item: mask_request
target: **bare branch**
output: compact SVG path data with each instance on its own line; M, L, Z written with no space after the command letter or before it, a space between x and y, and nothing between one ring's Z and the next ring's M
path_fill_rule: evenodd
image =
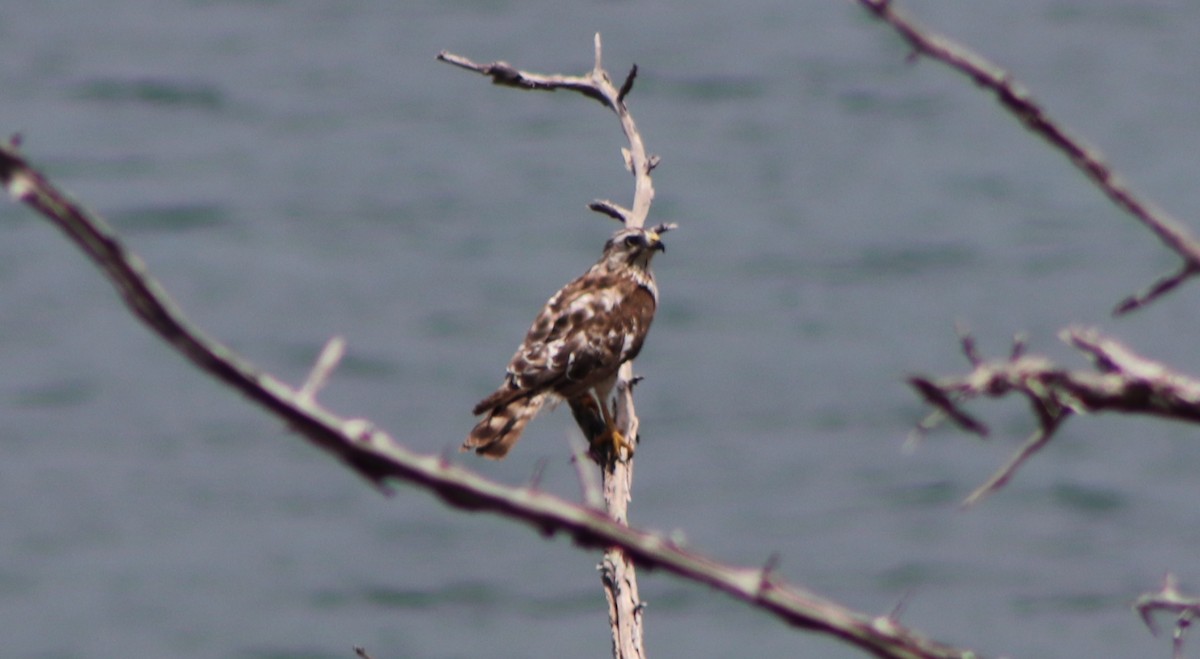
M630 213L629 210L609 200L595 200L588 205L589 209L606 215L624 224L626 223Z
M965 324L960 322L955 324L955 331L959 338L960 346L964 355L972 365L978 365L983 361L979 353L975 339Z
M1174 273L1160 278L1146 290L1128 297L1120 302L1114 309L1114 315L1121 315L1135 310L1150 303L1174 289L1186 280L1197 273L1197 266L1189 262L1185 262L1184 266Z
M602 49L600 36L597 32L594 39L595 65L587 75L578 76L537 74L517 69L502 61L486 64L478 64L467 58L445 51L437 55L438 60L491 77L495 84L533 90L548 90L565 89L577 92L601 102L617 115L630 146L626 151L627 167L636 180L633 206L621 219L630 227L644 226L654 195L654 189L650 173L659 163L657 156L649 156L635 122L625 105L624 101L632 86L637 69L633 68L620 89L614 87L609 75L602 67Z
M1165 576L1162 587L1158 591L1144 594L1138 597L1133 606L1151 633L1157 637L1159 630L1153 617L1159 612L1166 612L1175 616L1175 626L1172 634L1173 642L1173 656L1177 659L1182 659L1184 637L1193 622L1200 617L1200 599L1184 596L1179 592L1177 580L1173 574L1168 572Z
M540 488L542 480L549 462L546 457L540 457L535 463L530 478L528 486L531 489L536 489Z
M1026 441L1014 456L985 482L970 494L962 503L962 508L971 507L993 492L1003 487L1012 477L1020 466L1048 443L1054 433L1061 424L1063 417L1053 417L1042 424Z
M345 341L340 335L330 339L323 348L309 376L296 395L301 400L309 402L315 401L316 395L325 385L344 355L345 349Z
M638 69L636 64L633 64L624 82L619 90L617 98L618 103L623 103L624 99L632 89L637 75Z
M662 223L655 225L652 229L655 233L662 234L674 230L678 228L678 224L674 223ZM642 378L638 378L639 381Z
M1184 265L1174 274L1162 279L1147 292L1127 298L1115 308L1114 313L1121 314L1141 307L1174 288L1184 280L1200 273L1200 244L1180 222L1139 195L1117 174L1101 153L1073 135L1060 123L1052 118L1030 93L1007 72L965 46L921 26L896 10L891 0L857 0L861 5L895 30L913 48L912 57L924 55L942 63L963 74L978 86L991 91L1001 105L1027 128L1061 152L1116 205L1131 215L1155 234L1162 243L1182 259Z
M939 384L920 376L909 377L909 382L925 400L928 404L934 407L940 413L939 418L948 418L965 431L985 437L990 433L987 426L962 410L953 399L959 396L944 384Z
M1165 365L1138 355L1118 341L1106 338L1095 329L1073 328L1061 333L1060 338L1088 355L1100 371L1117 375L1124 386L1120 390L1109 392L1095 392L1102 395L1083 397L1082 402L1090 408L1149 414L1194 423L1200 422L1200 382L1189 376L1173 372Z
M774 582L776 577L776 572L781 562L781 555L777 552L772 552L768 557L761 569L759 583L759 591L760 595L774 586Z
M1014 336L1009 358L1010 361L1015 361L1019 359L1024 355L1027 348L1028 336L1025 332L1017 332Z
M464 57L443 51L436 56L438 60L491 77L494 84L529 90L554 91L558 89L566 89L577 92L594 99L606 105L610 105L609 101L599 90L589 76L544 75L520 71L504 61L499 61L488 64L478 64Z
M589 447L585 441L578 441L573 444L571 461L576 470L580 485L582 500L585 505L603 511L604 500L600 484L595 472L592 468L593 464L588 455Z
M1106 338L1094 329L1073 328L1064 331L1059 337L1089 356L1098 372L1068 370L1057 367L1046 358L1024 354L1024 350L1015 350L1007 359L987 361L975 354L970 358L973 368L964 376L940 378L913 376L908 380L918 394L940 414L937 420L949 419L968 431L982 433L987 428L961 409L962 402L978 398L998 398L1017 393L1028 399L1038 421L1038 428L1011 460L968 498L964 505L970 505L1003 486L1030 456L1045 445L1064 421L1074 413L1116 412L1149 415L1200 424L1200 381L1171 371L1164 365L1139 356L1117 341ZM927 421L918 425L918 431L925 431L933 425Z

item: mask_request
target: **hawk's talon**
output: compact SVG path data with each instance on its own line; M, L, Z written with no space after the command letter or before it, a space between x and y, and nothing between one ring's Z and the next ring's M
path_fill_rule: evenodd
M604 424L604 431L597 436L595 441L599 444L596 448L597 454L604 455L605 450L616 460L627 460L632 457L634 450L633 442L629 441L618 428L616 402L612 401L611 409L608 402L601 399L597 401Z
M614 426L608 426L606 429L594 436L590 444L591 451L595 456L603 458L610 456L616 460L626 461L634 455L634 443L628 439Z
M634 455L634 442L626 438L621 432L614 428L611 435L613 455L619 460L627 461Z

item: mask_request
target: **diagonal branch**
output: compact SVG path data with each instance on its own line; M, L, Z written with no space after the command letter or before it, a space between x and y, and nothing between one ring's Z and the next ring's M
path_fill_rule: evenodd
M924 55L941 62L964 75L977 85L992 92L999 103L1027 128L1061 152L1116 205L1131 215L1154 233L1165 246L1179 256L1183 263L1176 273L1164 277L1148 288L1121 301L1114 309L1115 314L1127 313L1148 304L1186 280L1200 273L1200 242L1175 218L1138 194L1117 174L1101 153L1070 133L1066 127L1051 117L1026 89L1007 72L965 46L927 29L896 10L891 0L857 0L861 5L895 30L912 47L914 56Z
M1119 342L1104 337L1095 329L1073 328L1062 331L1060 338L1087 355L1097 372L1069 370L1058 367L1045 358L1024 354L1023 350L1015 350L1005 359L987 361L970 351L972 370L964 376L936 378L913 376L908 380L920 396L935 409L933 415L919 424L916 433L925 432L941 420L950 419L963 429L981 434L986 433L986 427L962 409L962 403L978 398L999 398L1015 393L1024 396L1030 403L1038 422L1038 428L1009 462L969 496L963 505L972 505L1008 482L1020 466L1034 453L1046 445L1064 421L1073 414L1112 412L1148 415L1200 424L1200 381L1172 371L1160 363L1141 357Z
M791 625L838 637L877 657L965 658L976 654L932 641L888 618L872 618L775 579L768 591L761 588L760 569L724 565L685 549L661 535L633 529L600 512L530 488L517 488L498 484L436 456L421 455L407 449L365 420L342 418L316 404L314 397L340 351L340 343L334 340L326 351L303 393L260 371L192 325L145 269L143 262L126 248L101 219L79 205L28 164L13 146L0 145L0 182L14 199L33 208L73 240L109 279L131 311L165 341L201 369L247 396L317 447L330 453L359 475L384 490L390 481L401 481L434 494L453 507L469 511L486 512L529 524L546 536L562 532L582 547L621 547L645 567L665 570L691 581L707 585L772 614Z
M1048 443L1067 415L1068 414L1041 415L1039 426L1031 435L1012 458L986 481L972 492L962 503L963 508L971 507L993 492L1003 487L1015 474L1016 470ZM1033 405L1038 406L1037 401Z

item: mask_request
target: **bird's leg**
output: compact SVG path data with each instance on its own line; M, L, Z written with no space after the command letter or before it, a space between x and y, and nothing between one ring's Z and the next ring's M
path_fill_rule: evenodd
M602 462L610 455L617 459L627 456L633 456L634 446L618 428L615 402L610 404L599 391L589 390L586 394L573 398L568 401L575 420L589 442L590 453L597 462Z
M605 428L604 432L594 438L592 442L592 449L599 453L604 449L609 450L614 458L620 459L624 456L632 456L634 451L633 443L621 433L616 422L616 404L615 400L610 401L602 399L597 391L597 400Z
M605 416L597 406L595 397L589 392L588 394L568 400L574 418L590 445L595 445L604 435L607 431L607 424Z

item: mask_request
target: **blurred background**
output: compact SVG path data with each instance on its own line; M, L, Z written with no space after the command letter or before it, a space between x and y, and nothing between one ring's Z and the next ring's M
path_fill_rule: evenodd
M78 198L108 218L195 322L269 373L298 384L330 335L345 335L350 352L322 398L338 414L370 418L416 451L444 453L500 482L522 485L545 460L544 489L579 499L567 441L575 431L565 408L540 417L502 464L453 453L543 301L593 262L614 224L584 208L595 197L629 203L632 182L621 166L622 136L613 115L580 95L517 92L434 60L439 49L541 72L586 73L598 30L613 77L641 67L629 104L651 151L662 156L651 222L678 222L656 267L663 303L638 366L642 430L631 519L640 527L684 534L691 548L728 563L758 565L778 551L784 578L870 614L905 604L902 622L945 641L1008 657L1169 656L1169 640L1150 637L1129 604L1173 569L1190 592L1200 591L1197 428L1115 415L1075 420L1002 492L967 513L956 504L1001 464L1033 428L1028 410L1017 400L972 406L994 429L990 442L943 430L908 455L901 445L925 411L903 377L964 372L953 324L966 323L987 355L1006 354L1013 333L1028 332L1031 350L1086 369L1055 335L1072 323L1098 327L1145 355L1200 374L1196 282L1129 318L1110 318L1113 305L1177 265L1150 233L1112 207L1085 179L964 79L929 61L910 63L900 39L851 2L561 2L257 0L11 0L0 6L0 133L22 132L26 154ZM26 208L0 204L0 635L9 657L344 658L362 644L376 657L607 657L610 644L594 554L498 519L454 511L405 486L389 499L193 368L136 322L76 248ZM1195 226L1200 4L1164 1L1030 0L1000 3L906 0L899 7L1004 65L1058 118L1104 152L1135 188ZM643 571L649 656L862 656L832 640L800 633L709 590Z

